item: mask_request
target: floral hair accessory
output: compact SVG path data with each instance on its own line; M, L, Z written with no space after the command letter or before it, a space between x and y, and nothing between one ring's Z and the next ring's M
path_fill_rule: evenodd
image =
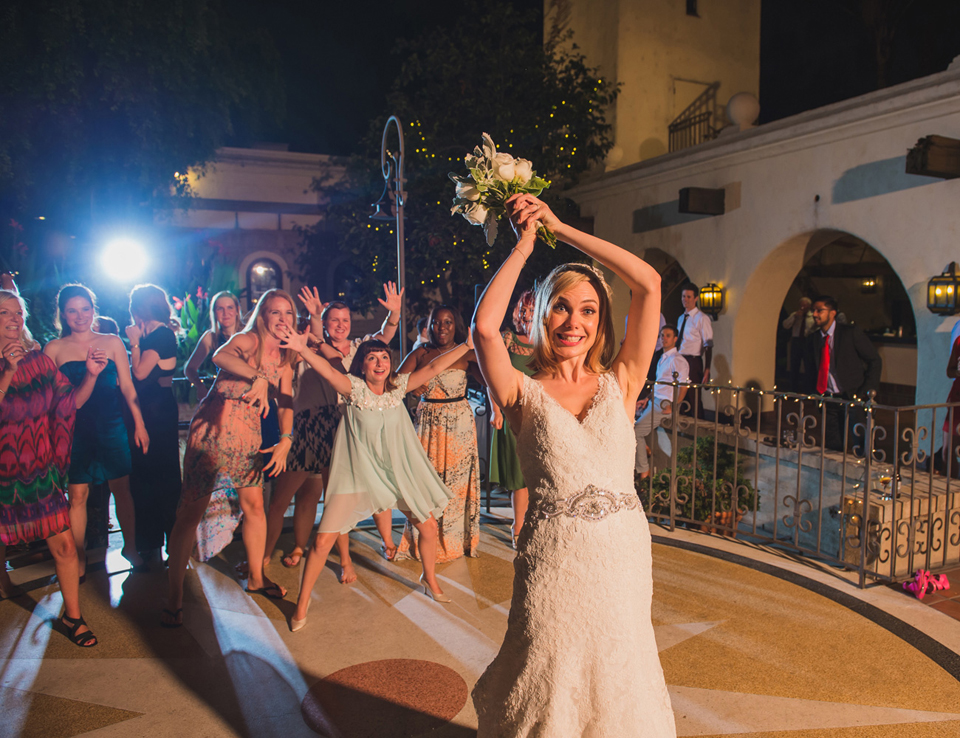
M498 230L497 222L506 212L506 201L515 194L530 194L537 197L549 186L549 182L537 176L530 161L525 159L515 159L512 155L496 151L496 146L489 134L483 133L483 145L464 158L469 171L466 176L450 173L449 177L457 186L451 214L461 214L470 224L483 226L488 246L494 244ZM538 223L538 236L552 248L556 248L556 237L542 223Z

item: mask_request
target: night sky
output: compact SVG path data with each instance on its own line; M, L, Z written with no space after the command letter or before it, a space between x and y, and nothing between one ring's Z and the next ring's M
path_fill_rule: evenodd
M385 112L385 97L404 57L397 50L397 40L428 34L437 27L454 23L465 11L462 4L436 0L371 0L316 3L305 0L275 0L264 14L262 4L248 6L252 21L266 25L276 40L287 85L288 113L282 127L264 133L267 140L289 143L291 150L333 154L355 153L372 120ZM761 67L761 124L878 89L873 39L859 13L861 6L910 6L895 29L889 72L890 85L944 70L960 50L960 0L764 0L762 7ZM516 0L518 6L529 7L531 0Z

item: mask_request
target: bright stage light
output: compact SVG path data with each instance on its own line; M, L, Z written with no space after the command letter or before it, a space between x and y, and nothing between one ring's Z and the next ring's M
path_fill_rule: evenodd
M138 280L144 272L149 261L145 250L141 244L131 239L117 239L107 244L101 255L101 265L109 277L120 282L130 282Z

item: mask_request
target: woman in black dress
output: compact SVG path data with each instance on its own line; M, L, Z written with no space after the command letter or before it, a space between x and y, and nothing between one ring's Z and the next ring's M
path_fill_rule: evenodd
M172 377L176 363L177 343L169 300L165 292L154 284L136 286L130 293L130 314L134 324L126 327L126 335L130 342L132 371L144 421L150 440L148 453L132 447L131 491L134 499L137 530L137 545L145 559L151 558L163 546L165 534L169 538L176 516L176 511L181 491L181 477L179 447L178 407L172 392Z

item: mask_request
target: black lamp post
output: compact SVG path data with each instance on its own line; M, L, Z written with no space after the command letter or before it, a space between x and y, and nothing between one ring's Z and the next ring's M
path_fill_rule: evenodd
M402 125L398 118L392 115L388 120L384 129L381 148L381 168L385 183L384 191L379 200L373 204L375 211L369 218L380 221L391 221L396 219L398 264L398 291L403 292L405 285L404 228L404 208L405 198L403 169L404 143ZM401 356L405 356L407 352L407 334L404 301L401 297L400 320L399 324ZM387 149L387 138L391 124L395 125L399 141L399 152L395 154Z

